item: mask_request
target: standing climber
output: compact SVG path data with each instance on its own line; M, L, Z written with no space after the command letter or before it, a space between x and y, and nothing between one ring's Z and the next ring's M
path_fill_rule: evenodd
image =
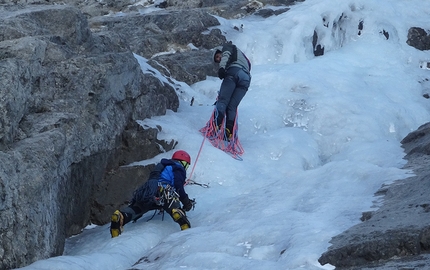
M237 108L242 99L245 95L250 85L251 79L250 71L251 69L251 63L244 53L233 44L227 43L222 46L216 47L214 51L213 58L214 62L219 63L218 77L223 80L221 85L216 104L215 119L215 125L220 129L225 115L226 117L225 133L227 138L231 137L234 130L235 121L237 112Z

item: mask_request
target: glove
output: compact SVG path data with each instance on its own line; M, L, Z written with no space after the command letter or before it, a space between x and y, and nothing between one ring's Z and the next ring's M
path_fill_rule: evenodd
M220 68L218 71L218 76L220 79L224 79L226 74L226 72L224 68Z
M187 212L191 210L194 206L195 204L195 200L193 200L189 199L187 203L184 204L183 209Z

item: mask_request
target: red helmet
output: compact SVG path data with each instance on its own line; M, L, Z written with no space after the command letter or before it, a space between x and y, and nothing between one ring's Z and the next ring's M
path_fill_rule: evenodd
M179 150L177 151L173 154L172 159L178 160L180 161L184 161L190 164L191 164L191 160L190 156L187 152L182 150Z

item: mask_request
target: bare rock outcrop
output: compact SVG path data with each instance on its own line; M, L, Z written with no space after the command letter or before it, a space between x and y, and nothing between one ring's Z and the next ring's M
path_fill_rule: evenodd
M203 10L196 9L186 10L170 11L172 12L159 11L146 14L132 13L127 16L107 16L95 17L90 19L90 25L93 30L100 33L107 32L121 33L132 51L148 59L150 65L157 69L167 77L171 77L177 80L192 84L205 79L207 75L216 76L215 66L211 60L212 48L227 41L218 29L207 30L212 27L219 26L219 22L216 18Z
M153 146L164 144L156 139L156 130L143 131L133 124L134 120L164 114L167 109L176 110L179 103L174 87L162 83L156 78L148 74L143 74L139 65L128 45L120 36L113 32L91 33L86 18L77 8L61 5L40 5L23 7L14 5L0 7L0 200L0 215L2 221L0 227L0 269L8 269L25 265L39 259L62 254L65 238L81 231L96 213L94 206L100 196L96 191L105 186L106 174L134 158L140 160L152 157L164 150ZM136 140L132 133L139 134L143 137L142 147L137 148L133 157L128 154L128 160L122 155ZM166 151L174 146L174 142L165 142Z
M217 35L218 40L212 40L215 38L208 38L208 34L203 34L210 27L219 25L218 20L206 12L196 9L165 12L165 11L154 12L147 14L132 13L125 17L117 16L103 16L91 18L90 23L91 28L95 31L108 31L121 33L126 40L133 52L146 58L150 58L159 52L172 53L179 51L187 51L192 49L187 46L190 44L197 48L209 48L215 44L223 43L223 36Z
M430 36L427 32L427 31L421 28L417 27L411 27L408 32L408 35L407 44L411 46L420 50L430 50Z

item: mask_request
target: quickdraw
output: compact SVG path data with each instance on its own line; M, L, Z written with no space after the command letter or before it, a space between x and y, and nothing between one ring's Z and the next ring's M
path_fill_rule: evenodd
M171 206L174 202L179 201L179 195L169 184L165 185L164 185L161 183L159 183L158 186L158 192L156 192L160 195L159 197L155 197L155 202L156 200L157 205L163 206L165 202L166 201L170 201L169 207L171 207Z
M162 216L162 220L164 220L164 211L162 207L163 207L165 202L169 202L170 200L169 208L171 207L174 202L179 201L179 195L169 184L163 185L162 183L158 183L158 189L157 194L159 194L159 196L154 196L154 200L157 205L161 207L158 210L160 214L161 212ZM157 210L156 209L153 215L150 219L146 220L149 221L153 219L157 212Z
M189 179L187 179L185 183L185 185L197 185L205 188L209 188L210 187L209 184L199 183L193 180Z

